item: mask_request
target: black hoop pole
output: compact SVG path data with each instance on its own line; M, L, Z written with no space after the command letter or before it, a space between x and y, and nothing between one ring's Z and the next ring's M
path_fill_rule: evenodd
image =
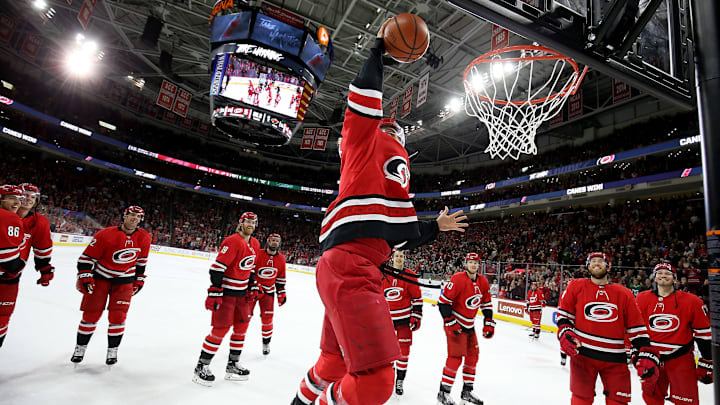
M714 107L720 98L720 31L718 23L720 19L720 6L717 1L700 0L687 3L692 7L696 45L696 68L698 103L698 108L702 138L702 155L706 219L710 305L710 316L712 336L712 347L714 378L714 405L720 405L720 116Z

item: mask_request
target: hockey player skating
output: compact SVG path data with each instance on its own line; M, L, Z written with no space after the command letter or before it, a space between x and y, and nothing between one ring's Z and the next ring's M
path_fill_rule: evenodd
M389 306L390 312L401 351L401 357L395 363L395 393L402 396L404 392L404 380L406 376L409 356L413 333L419 329L421 324L423 300L421 291L417 282L417 275L411 270L404 267L405 255L401 250L394 250L391 263L393 269L404 272L401 277L406 279L406 281L393 275L385 274L383 278L383 291Z
M36 208L39 203L40 197L40 189L35 185L28 183L24 183L19 186L23 189L24 199L17 213L22 220L26 240L20 257L27 263L29 259L31 248L33 252L35 269L40 273L40 277L37 281L37 284L47 287L54 276L54 269L50 263L53 245L52 240L49 220L43 215L37 212Z
M388 259L392 247L411 249L432 240L438 231L463 230L467 225L460 211L447 216L447 207L435 221L419 221L408 194L410 178L408 154L404 147L404 131L392 119L382 119L383 45L383 26L360 72L351 84L342 132L343 137L339 196L330 205L321 224L319 241L323 252L317 266L317 287L325 308L325 315L320 346L321 356L302 381L292 404L308 404L318 399L318 404L360 405L383 405L393 393L394 379L393 362L400 358L401 353L387 304L383 296L380 266Z
M475 253L467 253L465 260L465 271L455 273L442 291L438 300L438 306L443 318L447 342L447 349L448 355L442 376L439 392L437 396L438 403L442 405L454 405L455 403L450 394L457 372L464 359L463 370L463 386L461 394L461 404L484 404L473 392L474 382L479 352L477 336L475 329L475 319L480 309L484 317L482 333L484 338L489 339L493 337L495 326L488 280L482 275L478 274L479 266L479 255Z
M538 340L541 332L541 328L542 308L546 305L546 300L542 291L538 287L537 282L532 282L530 291L528 293L526 303L526 310L531 320L532 326L532 331L530 335L534 340Z
M624 338L626 334L633 346L638 352L635 368L643 381L648 384L655 384L658 378L659 351L650 346L650 341L646 327L631 291L623 286L609 282L608 274L611 264L609 259L604 253L595 252L588 255L586 265L591 275L590 279L576 279L571 281L561 298L558 309L557 324L561 350L570 356L570 389L572 393L571 405L591 405L594 399L596 380L599 373L603 382L606 405L616 405L629 403L631 399L631 382L625 354Z
M286 281L286 257L280 252L281 238L279 234L270 234L267 239L265 248L258 251L256 262L256 268L257 282L259 286L259 297L257 300L261 311L263 355L270 355L270 344L273 334L274 303L275 295L277 294L278 305L281 306L285 304L287 300L285 287ZM255 307L255 301L253 301L248 311L251 316ZM243 338L249 325L249 321L244 324L245 331L242 332Z
M212 311L212 329L204 341L198 362L194 371L193 381L202 385L211 386L215 378L209 366L223 339L232 326L233 332L230 338L230 353L226 368L225 380L247 380L251 372L238 363L244 344L244 331L248 328L245 324L249 321L250 311L258 294L254 278L256 257L261 248L257 239L251 236L256 228L258 220L257 215L251 212L245 212L241 216L235 233L223 240L215 261L210 268L210 277L211 285L208 289L208 296L205 303L206 309Z
M641 312L648 325L651 345L659 350L661 363L658 384L642 384L643 398L647 405L663 405L668 394L669 385L669 401L675 404L699 404L697 381L707 384L713 383L713 369L711 349L711 331L707 310L700 298L692 294L675 290L674 284L677 279L676 272L670 264L660 263L654 267L652 277L656 284L656 289L640 292L636 299ZM697 344L701 356L696 367L693 351L694 344Z
M144 210L138 206L130 206L124 210L122 225L103 229L96 234L78 260L77 267L78 271L76 287L83 295L81 304L82 318L78 328L76 346L70 361L77 364L83 360L87 346L94 332L98 321L106 307L108 312L108 344L106 364L111 365L117 363L117 354L125 329L125 321L132 297L142 289L146 275L145 271L151 243L151 234L137 227L144 219Z
M18 293L18 285L21 272L25 265L21 257L21 251L23 247L24 237L23 224L21 218L16 214L21 205L24 198L22 188L12 185L1 185L0 190L0 302L4 303L0 307L0 347L2 346L8 330L9 321L14 309Z

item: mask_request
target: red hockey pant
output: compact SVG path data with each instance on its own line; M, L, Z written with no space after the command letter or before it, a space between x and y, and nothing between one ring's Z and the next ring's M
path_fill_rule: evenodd
M246 301L244 298L240 299L244 302L245 308L242 309L247 312L246 318L247 322L238 322L234 324L233 332L236 337L244 342L247 330L255 310L256 302L259 306L261 313L260 315L262 324L262 338L271 338L273 331L274 297L274 295L266 294L260 294L258 300ZM243 343L240 344L240 349L242 349Z
M123 336L125 328L125 321L132 297L133 283L113 284L109 281L100 279L95 279L95 287L92 294L83 294L83 297L80 308L83 312L81 322L78 328L78 335L85 335L87 340L94 333L96 325L102 315L102 313L107 307L109 324L108 329L108 336L120 339Z
M2 345L2 341L7 333L10 318L14 310L18 293L18 283L13 284L0 284L0 346Z
M410 347L412 344L412 331L410 331L409 325L396 325L395 330L400 347L401 351L401 355L399 359L395 362L395 366L398 371L403 371L407 370L408 361L409 359Z
M595 386L598 374L602 380L607 404L614 404L618 403L622 404L629 403L631 399L631 387L630 374L626 363L614 363L596 360L581 355L577 355L571 358L570 367L570 388L573 395L572 404L592 404L595 393Z
M542 310L537 310L539 311L528 311L528 314L530 318L533 328L534 331L539 331L541 330L541 326Z
M470 333L463 332L458 335L451 333L446 333L448 354L441 381L441 385L445 386L448 390L452 388L456 377L457 372L464 359L463 370L463 383L471 386L474 382L479 354L479 348L477 339L477 335L474 331Z
M224 337L232 326L233 332L231 336L230 347L231 351L239 351L243 350L245 335L254 301L249 301L244 297L239 297L223 296L222 303L219 309L213 312L211 321L212 329L210 334L206 336L202 350L210 359L216 353Z
M383 405L391 396L394 383L393 362L400 358L401 352L387 303L382 290L382 276L378 267L386 258L386 253L369 250L361 255L362 247L349 248L339 245L324 252L317 266L317 287L326 310L321 339L322 355L311 372L329 384L320 397L320 403L336 403L340 405Z
M680 404L695 405L699 404L698 388L695 373L696 364L695 364L693 352L691 351L679 357L665 361L661 364L659 380L656 385L642 384L643 398L646 404L651 405L662 405L667 394L669 385L670 393L670 401L675 404Z

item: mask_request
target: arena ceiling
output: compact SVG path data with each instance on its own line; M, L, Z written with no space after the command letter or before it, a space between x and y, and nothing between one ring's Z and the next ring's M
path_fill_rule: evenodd
M328 27L335 49L334 61L308 112L305 125L326 125L334 128L327 152L304 151L299 148L300 135L296 135L290 146L260 150L271 157L320 162L338 162L333 139L339 135L342 124L332 119L344 108L349 84L362 64L381 24L388 17L405 11L420 15L427 23L431 32L430 53L443 60L435 70L426 63L426 59L386 69L385 92L386 105L412 84L416 84L429 71L428 101L418 109L414 100L411 114L399 120L401 124L417 128L407 139L414 164L434 164L463 160L470 156L482 154L487 144L487 131L474 119L466 116L463 111L440 116L450 102L463 96L462 74L469 62L490 49L492 24L476 19L440 0L419 2L414 0L275 0L267 2L293 12L305 18L308 25ZM191 114L207 119L209 81L209 42L208 19L215 0L178 0L156 1L134 0L102 0L97 2L85 36L97 37L106 51L105 76L120 81L129 74L146 79L146 96L153 97L163 77L178 81L194 95ZM10 6L36 24L36 28L61 45L80 30L76 15L84 1L55 0L46 2L58 11L54 19L44 25L28 2L13 2ZM162 19L164 23L158 46L149 48L139 40L150 14ZM587 99L598 100L594 108L602 107L602 101L612 97L610 85L599 86L597 77L591 75L585 82L586 87L594 82ZM172 75L160 67L160 50L173 54ZM520 37L511 37L511 44L528 43Z

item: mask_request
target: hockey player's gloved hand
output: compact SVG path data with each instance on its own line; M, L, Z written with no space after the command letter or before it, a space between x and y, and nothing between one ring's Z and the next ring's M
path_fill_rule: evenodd
M259 293L260 295L259 286L256 284L251 286L248 290L246 294L246 300L249 301L255 301L259 299Z
M92 271L82 271L84 272L79 272L77 278L76 287L78 291L84 294L92 294L95 287L95 282Z
M421 315L419 316L414 313L412 313L409 322L409 327L411 331L415 331L419 329L421 325Z
M642 379L644 383L654 386L656 384L659 377L659 372L660 356L659 351L655 348L647 346L640 349L638 353L635 365L638 376Z
M701 358L698 362L696 370L696 374L697 380L705 384L709 384L713 382L713 360L709 360Z
M37 270L40 272L40 278L37 280L37 284L44 286L49 286L50 281L53 279L54 275L54 267L53 267L49 265L47 266Z
M206 300L205 305L206 309L211 311L215 311L219 309L222 303L223 291L224 289L212 286L208 290L208 296Z
M489 339L493 337L494 336L495 326L496 325L494 320L492 319L485 318L484 322L483 333L483 337L487 339Z
M284 293L278 293L277 296L278 304L279 306L283 306L286 303L287 299L286 294Z
M445 318L444 321L444 327L446 334L451 335L449 334L454 334L455 336L459 336L462 331L461 326L459 325L454 317L450 317L452 318Z
M135 280L133 284L133 296L135 295L143 288L144 284L145 275L139 275L141 276L136 276Z
M579 338L574 331L572 327L566 325L560 328L558 332L558 337L560 344L562 352L572 357L578 354Z

